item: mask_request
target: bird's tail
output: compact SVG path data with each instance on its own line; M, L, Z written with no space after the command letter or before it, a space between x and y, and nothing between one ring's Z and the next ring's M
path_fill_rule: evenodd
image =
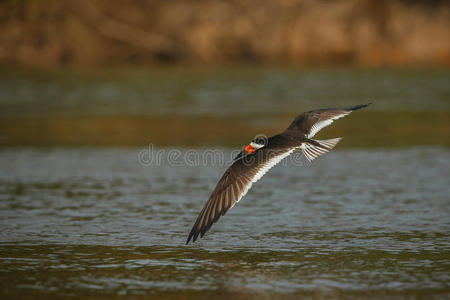
M308 139L308 141L304 143L302 147L302 151L305 156L310 162L323 154L328 152L335 147L335 145L343 138L333 138L335 139L322 140L318 140Z

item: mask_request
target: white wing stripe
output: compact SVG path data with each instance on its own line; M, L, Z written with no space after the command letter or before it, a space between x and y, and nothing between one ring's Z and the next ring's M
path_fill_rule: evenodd
M310 132L307 137L310 138L311 138L318 132L325 127L328 126L333 123L333 121L343 117L349 114L350 114L351 111L347 111L349 112L345 112L339 115L337 115L329 119L324 120L316 123L312 126Z
M242 198L248 191L251 187L253 183L257 182L260 179L273 167L277 164L283 159L290 155L296 148L292 149L279 155L275 156L267 161L264 165L261 165L256 173L253 177L244 188L243 192L240 194L238 200L229 208L231 209L235 204L239 202Z

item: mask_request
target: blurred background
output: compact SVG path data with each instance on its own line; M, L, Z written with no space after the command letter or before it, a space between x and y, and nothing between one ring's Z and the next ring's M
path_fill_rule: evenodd
M137 299L153 297L159 299L449 299L450 223L450 181L450 2L446 0L239 0L164 0L0 0L0 299L31 298ZM200 155L207 149L218 149L227 162L232 150L239 149L258 134L274 135L285 129L296 115L312 109L373 103L319 132L318 138L344 137L335 150L311 164L276 166L199 242L185 246L186 237L200 209L228 165L216 162L188 166L184 159L190 150ZM139 152L153 150L163 152L162 163L145 165L138 160ZM170 150L179 152L178 167L170 163Z
M351 139L343 146L401 146L417 144L449 144L449 139L450 75L449 2L409 0L397 1L319 1L297 0L275 1L79 1L0 1L0 145L144 145L150 143L161 145L218 145L235 147L250 139L258 132L273 134L285 128L293 117L304 111L321 107L349 105L370 102L375 103L370 109L341 124L336 135L352 130L357 138ZM359 122L369 117L372 122Z

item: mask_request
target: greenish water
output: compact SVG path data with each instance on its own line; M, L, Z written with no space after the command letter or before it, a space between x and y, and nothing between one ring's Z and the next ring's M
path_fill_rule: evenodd
M9 147L0 147L0 298L167 299L337 299L450 299L450 121L450 74L449 70L389 69L286 69L249 67L214 70L121 70L84 73L0 70L0 145ZM284 129L297 114L309 109L351 105L373 101L371 106L335 123L320 134L323 138L345 137L337 148L311 165L289 158L269 172L249 193L198 242L185 246L186 237L202 206L227 166L231 151L238 149L258 133L274 134ZM150 150L163 155L147 164L139 160L141 150L148 149L149 144L157 145ZM209 150L217 150L223 160L196 160Z
M219 151L226 160L206 163L189 163L185 160L187 149L180 149L180 158L174 161L167 154L169 149L154 149L162 151L161 160L144 166L137 158L142 149L86 148L6 148L0 151L0 295L2 299L25 298L149 298L166 299L231 298L296 299L300 298L391 299L441 299L450 297L450 199L449 176L450 154L449 149L429 146L394 150L356 150L334 151L310 165L287 159L273 169L225 216L196 244L184 245L187 235L198 213L218 179L227 166L226 159L230 157L230 149ZM206 149L192 149L201 156Z
M262 133L273 135L285 129L295 116L307 110L326 107L335 107L373 102L371 106L343 120L327 130L330 135L349 137L340 147L399 147L425 145L450 146L450 71L445 69L305 69L283 68L238 68L201 70L189 69L121 70L89 72L41 72L0 70L0 146L143 146L151 143L162 146L215 146L236 147L245 143L257 134Z
M211 115L218 116L241 115L265 115L297 113L319 107L350 105L361 103L374 102L373 109L377 111L441 111L450 109L450 72L446 69L323 69L251 68L240 68L201 70L164 69L160 70L121 70L85 73L73 72L50 72L0 71L0 114L5 116L10 115L42 116L105 115Z

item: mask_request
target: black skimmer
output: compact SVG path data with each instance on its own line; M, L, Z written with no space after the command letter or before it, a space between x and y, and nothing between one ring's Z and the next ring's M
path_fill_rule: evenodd
M213 224L240 200L248 191L252 185L257 181L270 169L294 151L300 149L310 162L325 153L329 152L342 138L337 138L325 140L316 140L312 139L316 133L336 120L349 114L353 111L367 106L371 103L338 109L320 109L306 112L296 117L286 130L279 134L268 138L260 137L255 139L237 155L232 165L227 169L204 206L190 232L186 244L192 239L194 243L200 234L202 238Z

